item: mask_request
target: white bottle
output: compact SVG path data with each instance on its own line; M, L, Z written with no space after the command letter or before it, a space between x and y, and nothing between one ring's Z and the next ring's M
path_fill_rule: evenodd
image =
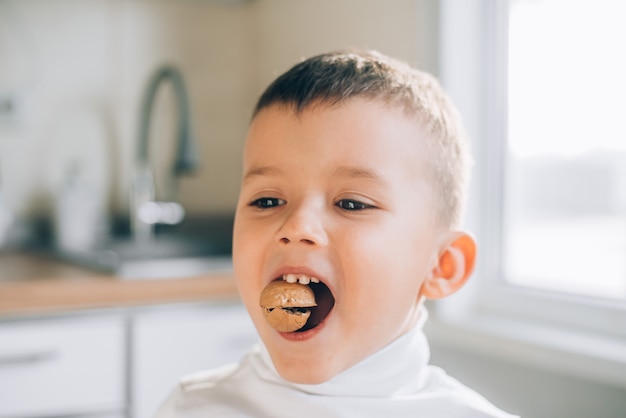
M0 188L0 250L8 241L10 228L13 220L13 216L10 210L6 206L3 200L2 191Z
M55 230L56 244L59 249L72 252L86 252L94 247L101 235L104 217L102 211L102 206L99 201L96 191L84 180L79 163L72 163L68 169L55 203Z

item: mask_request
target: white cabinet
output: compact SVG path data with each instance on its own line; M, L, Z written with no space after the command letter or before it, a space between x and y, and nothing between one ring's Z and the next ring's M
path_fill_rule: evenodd
M108 416L122 416L125 405L124 377L125 359L125 326L123 317L110 314L104 316L87 315L79 317L72 317L0 322L0 418L10 417L61 416L96 413Z
M227 304L213 303L164 307L135 311L132 324L133 334L131 410L133 418L152 418L157 409L166 398L181 376L232 362L237 362L258 340L257 334L247 313L241 304L233 302Z
M62 317L42 318L27 318L0 321L0 418L35 418L70 416L96 416L100 418L151 418L176 384L181 376L239 360L258 340L257 334L243 306L239 302L215 303L194 303L92 312L80 312Z

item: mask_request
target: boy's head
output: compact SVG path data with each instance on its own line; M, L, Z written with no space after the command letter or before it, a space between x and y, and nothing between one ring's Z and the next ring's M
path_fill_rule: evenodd
M466 234L456 230L460 221L466 161L460 126L454 109L434 78L374 52L339 52L316 56L297 65L278 78L261 97L256 107L244 151L244 173L234 228L233 261L240 294L281 376L297 383L319 383L329 379L390 343L416 324L422 299L444 297L461 287L472 270L475 253L474 241ZM297 281L313 288L317 304L304 327L297 332L279 332L267 323L258 302L261 294L272 281Z
M277 78L260 97L254 110L253 117L265 108L274 105L282 105L290 108L297 114L317 105L338 105L352 98L371 100L404 110L407 116L416 117L431 136L428 145L431 151L427 173L435 191L437 200L437 217L443 225L457 229L461 221L467 177L468 157L463 129L457 111L434 77L429 74L413 68L402 62L373 51L338 51L315 56L299 63Z

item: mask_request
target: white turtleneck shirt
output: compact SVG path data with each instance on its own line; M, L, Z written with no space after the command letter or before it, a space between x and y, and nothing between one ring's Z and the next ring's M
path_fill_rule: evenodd
M498 409L480 395L449 376L440 368L428 364L430 353L426 338L422 331L423 319L415 328L374 354L324 383L316 385L294 384L282 378L275 369L268 352L262 344L256 346L237 364L184 377L157 413L156 418L253 417L257 418L384 417L503 418L514 417Z

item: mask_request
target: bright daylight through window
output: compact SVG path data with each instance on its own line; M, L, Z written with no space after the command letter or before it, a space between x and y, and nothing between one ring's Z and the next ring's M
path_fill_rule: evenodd
M508 138L503 176L503 274L508 283L530 288L626 301L626 57L624 43L626 39L626 2L611 0L515 0L510 2L508 32Z

